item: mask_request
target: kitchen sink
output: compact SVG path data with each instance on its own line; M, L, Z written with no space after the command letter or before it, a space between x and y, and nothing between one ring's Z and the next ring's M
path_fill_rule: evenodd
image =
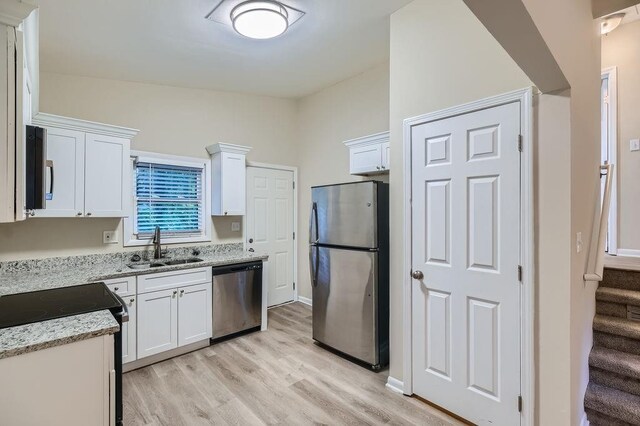
M166 266L171 266L188 264L202 262L203 260L199 258L186 258L182 259L160 260L150 263L149 262L143 263L133 263L126 265L132 269L141 269L156 268Z

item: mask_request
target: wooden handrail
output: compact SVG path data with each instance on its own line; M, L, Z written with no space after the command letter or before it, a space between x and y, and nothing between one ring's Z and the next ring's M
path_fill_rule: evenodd
M595 257L595 261L592 261L593 258L590 252L590 258L588 272L584 274L584 281L602 281L603 277L604 260L606 245L611 196L611 192L613 177L614 165L610 164L605 164L600 166L600 172L606 174L605 188L600 213L599 221L594 221L594 227L598 225L597 245L595 245L595 250L597 250ZM591 246L591 250L594 250L594 245L592 240Z

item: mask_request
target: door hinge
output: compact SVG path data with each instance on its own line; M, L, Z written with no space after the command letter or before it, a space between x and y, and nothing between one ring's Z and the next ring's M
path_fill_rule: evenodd
M293 189L295 189L295 182L296 181L292 182Z
M522 266L518 265L517 273L518 275L518 281L521 282L522 282L523 274L523 270Z
M523 408L523 400L521 395L519 395L518 398L518 411L521 412L522 412Z
M293 282L293 290L295 290L296 286L295 282Z
M293 234L293 240L295 240L296 235L294 231Z
M518 135L518 151L521 152L523 151L523 137L522 135Z

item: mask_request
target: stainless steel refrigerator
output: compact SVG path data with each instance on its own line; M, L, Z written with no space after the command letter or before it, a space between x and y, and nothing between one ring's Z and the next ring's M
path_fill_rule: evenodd
M389 195L388 184L375 181L366 181L334 185L312 187L312 202L310 218L310 249L309 254L313 301L313 339L320 343L378 369L388 363L389 353Z

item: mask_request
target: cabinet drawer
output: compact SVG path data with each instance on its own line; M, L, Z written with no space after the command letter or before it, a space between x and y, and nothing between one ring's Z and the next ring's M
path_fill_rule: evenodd
M139 294L160 290L168 289L206 283L210 283L212 278L212 268L203 268L180 270L140 276L137 279L137 289Z
M120 296L135 295L136 291L136 277L127 277L123 278L110 280L106 280L105 283L109 288L112 291Z

